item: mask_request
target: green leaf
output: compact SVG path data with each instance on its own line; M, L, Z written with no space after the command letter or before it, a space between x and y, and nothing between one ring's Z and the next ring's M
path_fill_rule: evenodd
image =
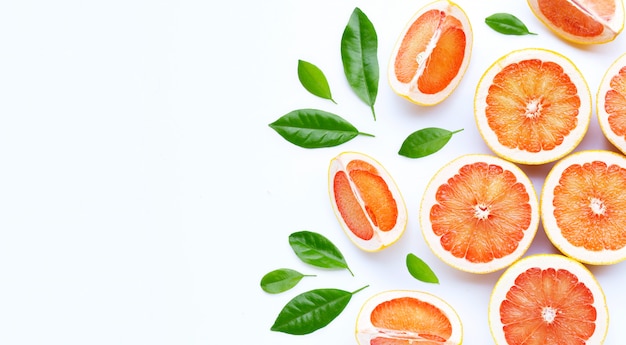
M377 55L378 41L377 34L373 25L367 16L358 8L358 7L355 8L343 33L341 41L341 55L343 64L344 72L349 84L358 97L370 107L375 120L376 118L374 107L378 91L379 75L379 67Z
M329 84L323 72L315 65L306 61L298 60L298 76L300 81L304 88L312 94L319 97L330 100L336 104L335 100L332 97Z
M340 116L320 110L314 109L298 109L290 112L268 125L289 142L304 148L317 148L337 146L346 142L359 135L369 136L374 137L371 134L359 132L354 126Z
M494 30L500 33L508 35L536 35L536 33L530 32L524 23L514 15L506 13L496 13L485 18L485 23Z
M265 292L275 294L284 292L294 287L299 283L302 278L307 277L311 277L315 275L305 275L297 271L290 269L284 268L280 268L272 271L264 275L260 282L261 287Z
M328 239L321 234L309 231L302 231L293 233L289 237L289 243L296 255L304 262L311 265L323 268L336 269L346 269L354 276L347 263L343 255L337 247Z
M311 333L326 326L336 318L346 307L354 294L362 290L367 286L353 292L349 292L337 289L317 289L305 292L295 297L286 304L280 312L271 328L272 331L281 332L294 335L302 335Z
M438 284L439 282L438 278L428 265L421 259L410 252L406 257L406 265L409 272L414 278L423 282L429 283L433 283Z
M463 130L450 131L440 128L430 127L428 128L424 128L414 132L407 137L403 143L398 153L403 156L411 158L420 158L435 153L445 146L453 135Z

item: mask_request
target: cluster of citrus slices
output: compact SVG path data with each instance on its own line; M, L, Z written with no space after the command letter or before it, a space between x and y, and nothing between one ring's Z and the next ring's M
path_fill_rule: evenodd
M494 154L467 154L450 161L434 174L424 191L419 212L420 225L424 239L435 255L444 262L462 271L481 274L504 270L493 290L489 306L489 324L496 344L600 344L608 329L608 312L603 291L591 273L583 264L600 265L614 264L626 259L626 199L622 194L626 176L626 53L608 68L597 92L595 111L603 134L622 154L606 150L574 151L587 132L594 107L591 93L583 75L570 59L554 51L536 48L526 48L510 52L493 63L477 83L474 101L474 118L479 133ZM469 64L473 39L469 18L459 6L447 0L439 0L424 6L410 19L392 51L388 72L390 86L399 95L416 104L430 106L445 100L459 84ZM338 219L349 238L364 251L379 251L396 242L405 231L408 216L402 196L390 174L373 157L348 151L332 159L329 171L329 187L332 204ZM357 339L360 344L461 344L462 325L454 309L439 297L416 291L386 291L366 300L357 319ZM580 44L610 43L622 30L624 25L624 6L621 0L527 0L538 19L562 39ZM533 240L540 224L560 254L542 254L523 257ZM545 180L539 198L530 179L517 164L538 165L555 162Z

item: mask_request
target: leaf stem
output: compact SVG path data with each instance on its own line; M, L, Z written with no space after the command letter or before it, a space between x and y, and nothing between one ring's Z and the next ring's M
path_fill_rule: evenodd
M451 135L458 133L464 130L463 128L456 130L451 132Z
M368 287L369 287L369 283L368 285L366 285L356 290L351 293L353 295L363 290Z
M374 120L375 122L376 120L376 113L374 108L374 104L373 104L370 106L371 110Z
M367 133L362 132L358 132L359 136L360 135L371 137L375 137L375 135Z

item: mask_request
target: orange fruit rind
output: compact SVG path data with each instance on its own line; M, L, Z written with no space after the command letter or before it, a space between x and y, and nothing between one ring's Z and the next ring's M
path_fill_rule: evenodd
M400 96L418 105L429 106L435 105L448 98L458 86L466 71L470 61L473 41L473 34L469 18L460 6L448 0L438 0L425 5L414 14L402 31L392 51L388 69L388 78L391 89Z
M443 299L431 293L413 290L389 290L375 294L364 302L357 317L356 328L357 343L361 345L397 343L408 344L434 344L461 345L463 337L463 328L461 320L453 307Z
M549 172L544 182L541 195L541 217L544 230L549 239L556 248L565 255L584 263L596 265L608 265L626 260L626 199L623 192L626 187L626 158L621 154L605 150L586 150L574 153L557 162Z
M531 180L517 165L496 156L484 154L467 154L458 157L445 165L431 178L424 192L420 208L420 222L422 233L427 244L434 254L447 264L462 271L481 274L493 272L509 266L526 252L535 236L539 223L539 201Z
M583 0L579 1L567 0L528 0L528 4L534 14L539 20L544 25L557 36L569 42L585 45L592 44L603 44L613 41L623 31L625 19L623 0Z
M527 339L533 339L536 344L602 344L608 331L609 317L605 294L593 274L580 262L559 254L535 254L519 260L504 271L493 288L488 307L488 322L493 339L497 345L526 343Z
M330 161L328 173L329 193L331 204L339 223L351 242L364 251L373 252L379 251L395 243L405 231L408 219L408 214L404 200L397 185L392 177L382 164L370 156L363 153L347 151L339 154Z
M592 110L591 94L586 81L581 73L571 60L556 52L540 48L526 48L510 52L497 60L484 72L476 88L474 107L475 120L480 134L486 144L496 155L516 163L531 165L539 165L555 161L573 151L582 140L588 129L591 120Z

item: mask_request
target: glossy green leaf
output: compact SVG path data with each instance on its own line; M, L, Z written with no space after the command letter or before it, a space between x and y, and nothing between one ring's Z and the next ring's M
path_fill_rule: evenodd
M411 253L406 256L406 265L409 272L414 278L423 282L429 283L433 283L438 284L439 282L438 278L432 270L423 260Z
M272 331L281 332L294 335L302 335L311 333L326 326L336 318L346 307L354 294L362 290L368 286L352 292L335 289L317 289L305 292L295 297L286 304L280 312L271 328Z
M304 148L319 148L336 146L344 143L359 135L369 136L374 137L371 134L359 132L353 125L341 117L331 113L315 109L298 109L290 112L268 125L289 142Z
M329 84L325 75L317 66L307 61L299 60L298 63L298 76L300 81L304 88L312 94L319 97L330 100L334 103L336 103L332 96Z
M293 269L282 268L271 271L263 276L260 283L261 287L265 292L275 294L284 292L294 287L305 277L311 277L315 275L305 275Z
M485 23L494 30L500 33L507 35L536 35L536 33L530 32L524 23L520 19L515 16L511 14L505 13L496 13L489 16L485 19Z
M341 41L341 55L343 64L344 72L349 84L358 97L370 107L375 120L376 118L374 107L378 91L379 75L379 66L377 54L378 44L378 38L374 26L367 16L357 7L354 10L344 30Z
M445 146L453 135L463 130L450 131L445 129L433 127L424 128L414 132L407 137L401 146L398 154L410 158L420 158L435 153Z
M328 239L321 234L309 231L300 231L291 234L289 237L289 243L296 255L304 262L311 265L323 268L334 269L347 269L353 275L343 255L337 247Z

